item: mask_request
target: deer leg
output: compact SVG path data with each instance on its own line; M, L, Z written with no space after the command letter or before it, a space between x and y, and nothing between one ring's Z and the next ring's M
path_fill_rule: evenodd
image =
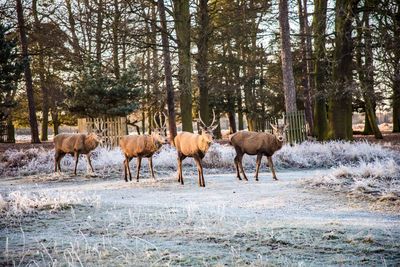
M137 177L137 182L139 182L139 177L141 165L141 161L142 159L139 155L137 158L137 175L136 179Z
M59 157L60 157L60 153L56 151L55 154L54 160L55 164L55 168L54 172L57 172Z
M127 168L129 175L130 181L132 181L132 177L131 173L130 166L129 164L132 159L132 157L128 157L127 160Z
M195 162L197 166L198 172L199 182L199 186L201 187L205 187L203 173L201 162L201 159L197 157L194 157Z
M128 169L127 164L129 164L127 156L125 156L125 159L123 163L124 165L124 178L126 182L128 182L127 173Z
M187 157L182 154L178 154L178 183L179 181L182 185L184 184L182 170L182 161Z
M237 178L240 180L242 180L240 176L239 167L238 159L238 155L236 155L234 159L234 162L236 170Z
M152 157L149 157L148 159L150 171L151 171L151 175L154 180L155 178L154 172L153 168Z
M258 181L258 179L259 169L261 164L262 154L257 154L256 165L256 169L255 180Z
M76 177L77 173L77 167L79 158L79 154L78 151L76 151L74 152L75 162L74 174Z
M268 162L269 166L271 169L271 170L273 177L274 180L278 180L276 176L273 163L272 158L270 155L268 158Z
M92 173L94 173L94 169L91 162L90 154L86 154L88 165L89 163L90 168Z
M248 179L244 171L243 165L242 163L243 155L240 155L238 160L239 166L243 175L244 179L244 180L248 181Z
M61 172L61 163L60 163L62 158L66 155L62 153L58 156L60 157L57 159L57 164L59 172Z

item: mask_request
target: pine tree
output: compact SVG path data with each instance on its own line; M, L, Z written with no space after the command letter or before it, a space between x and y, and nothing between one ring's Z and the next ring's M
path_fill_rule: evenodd
M76 80L75 84L67 90L67 94L68 100L66 104L70 112L78 116L83 117L87 116L91 117L110 116L125 116L138 108L139 98L142 92L142 88L138 86L139 78L133 65L130 65L127 70L121 75L119 79L113 77L105 73L97 73L98 66L92 63Z
M0 24L0 125L5 125L7 121L9 121L11 110L15 107L16 103L14 98L16 93L17 86L17 82L19 79L23 70L23 63L19 59L17 51L17 44L15 40L7 40L6 35L8 28L2 24ZM9 136L9 140L14 138ZM7 126L12 127L12 124Z

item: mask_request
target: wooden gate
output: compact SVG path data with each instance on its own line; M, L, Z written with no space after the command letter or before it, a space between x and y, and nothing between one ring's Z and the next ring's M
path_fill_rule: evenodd
M286 132L286 139L288 143L292 144L296 143L300 143L306 140L307 138L307 134L306 121L304 109L299 111L292 112L290 113L286 113L284 116L284 120L285 124L288 124L288 128Z
M102 131L102 135L104 139L103 145L101 146L108 147L115 147L119 145L119 140L121 136L128 134L127 130L126 117L102 117L100 118L82 118L78 119L78 131L82 133L89 133L93 132L97 130Z

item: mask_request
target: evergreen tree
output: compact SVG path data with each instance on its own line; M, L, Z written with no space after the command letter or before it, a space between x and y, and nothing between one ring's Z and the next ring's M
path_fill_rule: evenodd
M17 44L15 40L7 40L6 35L8 28L2 24L0 24L0 122L3 122L7 120L11 112L11 110L16 104L14 97L16 92L17 86L17 82L20 77L23 70L23 65L18 56L17 51Z
M92 64L86 69L82 73L77 79L74 85L67 90L67 107L70 112L81 117L87 116L91 117L110 116L125 116L138 108L139 98L142 92L142 88L138 86L139 78L133 65L130 65L126 71L117 79L105 73L98 72L98 67Z

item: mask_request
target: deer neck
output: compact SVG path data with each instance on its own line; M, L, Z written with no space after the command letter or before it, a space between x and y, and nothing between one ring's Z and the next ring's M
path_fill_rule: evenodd
M198 145L199 149L203 152L204 155L207 152L210 146L206 141L206 138L204 134L201 134L198 139Z
M161 144L153 135L151 139L152 139L153 150L156 151L161 147Z
M84 142L85 144L85 149L89 151L93 150L97 147L99 143L94 137L89 135L89 136L86 137Z

